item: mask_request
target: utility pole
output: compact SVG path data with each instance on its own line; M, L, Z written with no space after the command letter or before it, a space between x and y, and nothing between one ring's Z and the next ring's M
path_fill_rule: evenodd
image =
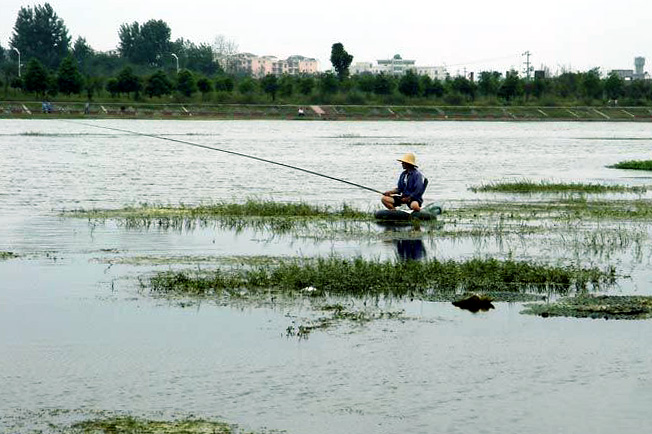
M525 74L526 72L526 77L529 82L531 76L532 75L530 75L533 70L533 67L531 66L530 59L531 54L528 50L522 54L522 56L526 56L526 61L523 63L526 65Z

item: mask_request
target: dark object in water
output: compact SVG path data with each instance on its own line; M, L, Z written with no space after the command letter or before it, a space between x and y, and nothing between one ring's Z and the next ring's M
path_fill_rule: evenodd
M436 220L436 216L442 213L442 209L441 206L435 205L431 205L423 208L419 211L409 212L401 210L380 210L375 212L374 216L376 220L386 222L402 222L418 220L419 221L425 221Z
M494 308L491 298L484 295L472 294L458 300L452 302L453 305L462 309L468 310L474 313L481 311L487 311Z

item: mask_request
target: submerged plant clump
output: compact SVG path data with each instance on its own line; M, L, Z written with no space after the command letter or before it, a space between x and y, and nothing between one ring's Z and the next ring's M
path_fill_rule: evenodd
M424 298L444 294L453 295L461 291L490 292L552 292L564 294L574 290L580 291L612 285L615 281L615 269L603 270L573 266L553 266L509 260L485 259L473 259L459 262L451 260L443 262L437 260L400 262L329 257L306 261L283 261L277 266L258 267L253 269L216 270L208 272L194 272L172 271L158 273L142 284L154 294L202 296L245 296L271 293L294 294L315 296L336 295L358 296L381 295Z
M518 193L605 193L633 193L642 194L647 191L647 187L643 186L633 186L575 183L564 183L545 181L536 182L528 180L511 182L493 182L469 187L469 191L478 192Z
M553 303L545 304L530 304L522 313L537 315L544 317L559 316L567 317L607 319L647 319L652 318L652 296L611 296L603 295L599 296L583 295L563 298Z

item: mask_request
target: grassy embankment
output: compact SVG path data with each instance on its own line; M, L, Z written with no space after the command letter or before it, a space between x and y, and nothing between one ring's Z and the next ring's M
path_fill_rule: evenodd
M278 120L282 119L327 120L483 120L536 121L652 121L652 110L646 107L598 107L582 106L562 107L534 106L476 106L382 105L319 105L313 110L312 106L288 104L203 104L192 102L186 104L176 103L95 102L90 105L90 112L85 115L84 108L85 102L53 102L53 113L42 113L41 101L2 101L0 105L0 118L43 118L54 117L77 118L127 118L158 119L263 119ZM305 116L299 117L297 112L300 107L304 108Z

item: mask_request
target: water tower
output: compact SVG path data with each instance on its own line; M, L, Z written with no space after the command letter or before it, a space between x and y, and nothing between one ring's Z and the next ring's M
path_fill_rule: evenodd
M644 73L645 59L644 57L635 57L634 61L635 65L635 74L637 75L641 75L641 77Z

